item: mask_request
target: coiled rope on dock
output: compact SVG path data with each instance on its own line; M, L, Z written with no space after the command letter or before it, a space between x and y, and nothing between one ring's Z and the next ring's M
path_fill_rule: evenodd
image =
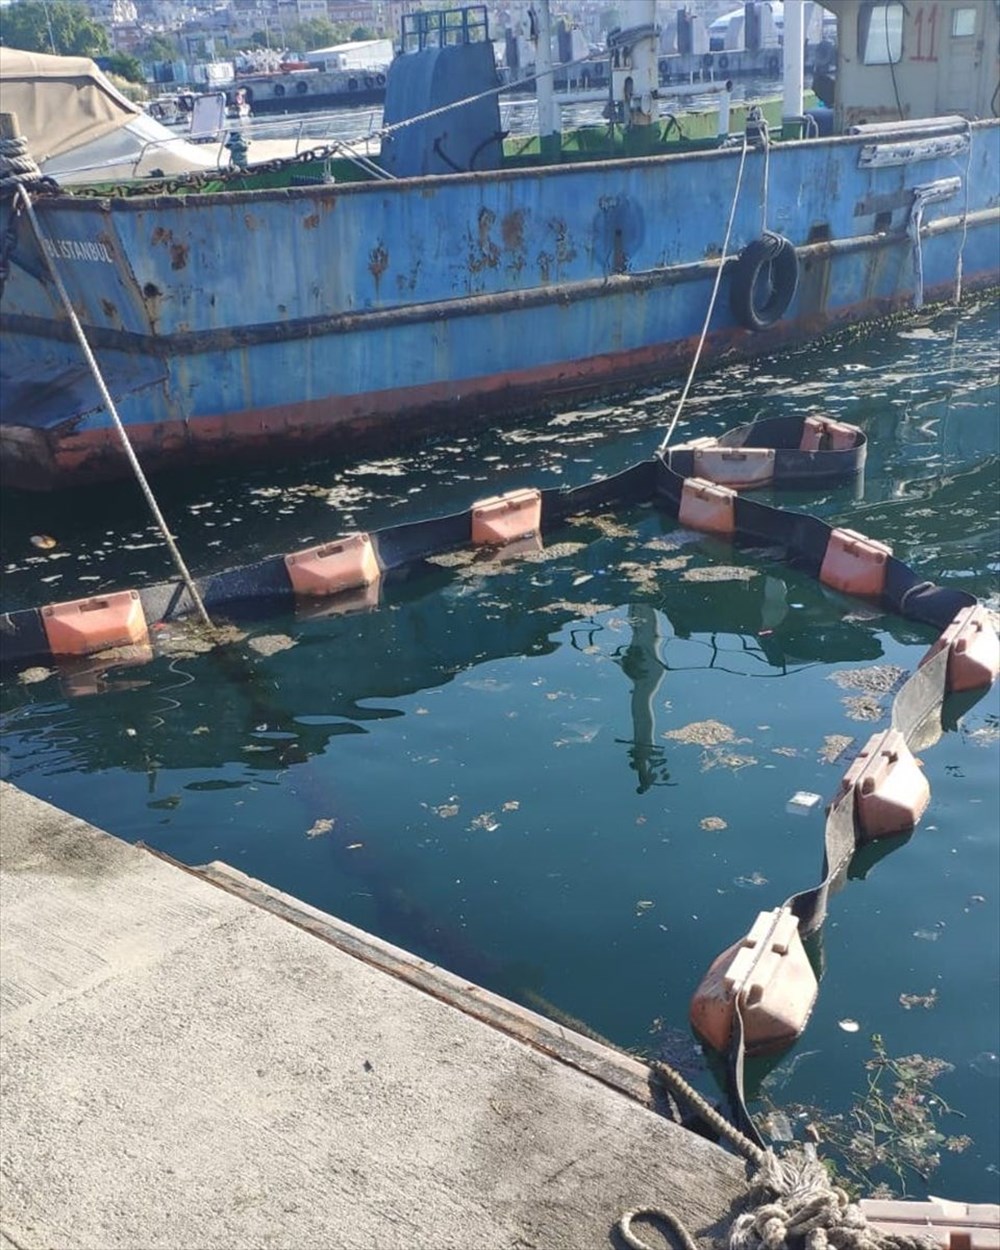
M917 1250L931 1250L937 1243L926 1233L901 1234L884 1230L870 1223L862 1208L842 1188L832 1183L829 1172L810 1146L798 1147L778 1156L771 1150L762 1151L745 1139L759 1157L757 1170L750 1183L750 1196L756 1207L738 1216L731 1226L727 1240L728 1250ZM633 1222L643 1220L653 1226L665 1226L679 1241L685 1250L700 1250L696 1241L675 1213L661 1206L645 1206L626 1211L618 1220L617 1231L629 1250L653 1250L633 1229ZM706 1102L700 1114L713 1110Z

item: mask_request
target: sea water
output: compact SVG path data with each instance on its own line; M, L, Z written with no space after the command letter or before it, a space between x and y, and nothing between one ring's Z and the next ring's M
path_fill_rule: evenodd
M2 678L3 777L127 840L141 840L192 865L219 859L511 998L584 1026L622 1047L674 1060L714 1099L719 1093L687 1029L688 1000L709 963L767 910L821 876L823 810L853 752L888 721L893 685L916 666L936 632L826 591L764 551L737 551L642 507L566 526L539 550L511 560L446 559L385 590L379 609L358 615L286 614L253 626L237 646L205 655L165 630L164 655L145 667L107 672L101 693L75 699L65 675L45 669ZM953 717L942 739L920 753L933 796L918 830L854 866L823 927L819 1001L801 1041L777 1061L751 1073L752 1108L777 1135L831 1139L866 1131L889 1155L870 1179L977 1202L998 1200L1000 841L1000 701L995 687ZM998 307L983 299L793 353L698 376L676 437L711 433L766 416L818 411L860 425L870 437L865 481L775 500L889 542L922 576L998 603ZM476 499L521 485L574 486L649 456L675 410L675 382L653 392L551 412L374 458L162 477L156 487L188 564L201 574L340 534L465 509ZM7 495L3 503L4 609L167 579L171 568L135 485L49 496ZM880 1101L867 1093L879 1053L943 1060L930 1094L881 1070ZM914 1150L882 1120L892 1093L920 1102Z

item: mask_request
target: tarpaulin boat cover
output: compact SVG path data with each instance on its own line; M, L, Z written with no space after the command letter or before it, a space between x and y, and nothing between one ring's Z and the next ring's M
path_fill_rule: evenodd
M141 114L141 109L122 96L90 58L46 55L0 46L0 99L4 113L16 113L19 133L28 140L29 149L36 160L42 162L101 138L119 129Z

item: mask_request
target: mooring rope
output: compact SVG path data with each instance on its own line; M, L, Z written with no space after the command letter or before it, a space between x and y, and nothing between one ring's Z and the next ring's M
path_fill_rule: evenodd
M82 327L78 319L55 263L45 246L45 241L29 194L23 185L18 185L15 194L20 197L49 272L55 285L68 318L97 386L104 404L110 414L125 453L179 574L205 626L214 633L214 627L191 575L171 534L139 462Z
M852 1200L844 1189L832 1183L827 1169L809 1147L796 1148L779 1157L772 1150L760 1151L759 1167L750 1183L750 1195L759 1205L737 1217L730 1229L727 1242L729 1250L912 1250L931 1250L937 1243L928 1233L901 1234L888 1232L870 1224L860 1205ZM643 1206L626 1211L618 1220L618 1232L630 1250L652 1250L634 1231L631 1225L638 1219L665 1225L680 1241L685 1250L699 1250L698 1244L675 1212L661 1206Z
M686 381L668 429L657 450L657 456L664 456L688 396L700 359L716 303L727 256L729 243L740 193L748 148L747 137L744 133L736 184L709 304L699 339Z
M29 184L40 180L43 176L39 167L29 151L28 142L25 136L0 138L0 192L16 185Z

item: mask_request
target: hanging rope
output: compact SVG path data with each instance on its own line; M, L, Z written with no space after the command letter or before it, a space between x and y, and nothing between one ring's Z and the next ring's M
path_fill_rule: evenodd
M956 267L956 276L954 302L957 306L961 301L962 295L964 250L967 238L970 195L970 178L972 158L972 149L973 133L971 121L966 121L968 144L968 151L964 179L964 189L965 193L962 220L962 234L959 246Z
M707 312L696 349L684 387L668 429L657 450L657 454L661 456L665 453L686 401L698 366L716 303L727 256L729 243L740 193L748 148L747 138L744 133L735 188L720 257Z
M205 626L214 633L214 627L192 578L171 534L137 458L81 325L77 317L54 261L44 246L44 239L30 196L23 185L16 187L16 194L21 200L49 272L55 285L69 320L105 405L112 419L123 448L153 516L167 546L176 568Z

